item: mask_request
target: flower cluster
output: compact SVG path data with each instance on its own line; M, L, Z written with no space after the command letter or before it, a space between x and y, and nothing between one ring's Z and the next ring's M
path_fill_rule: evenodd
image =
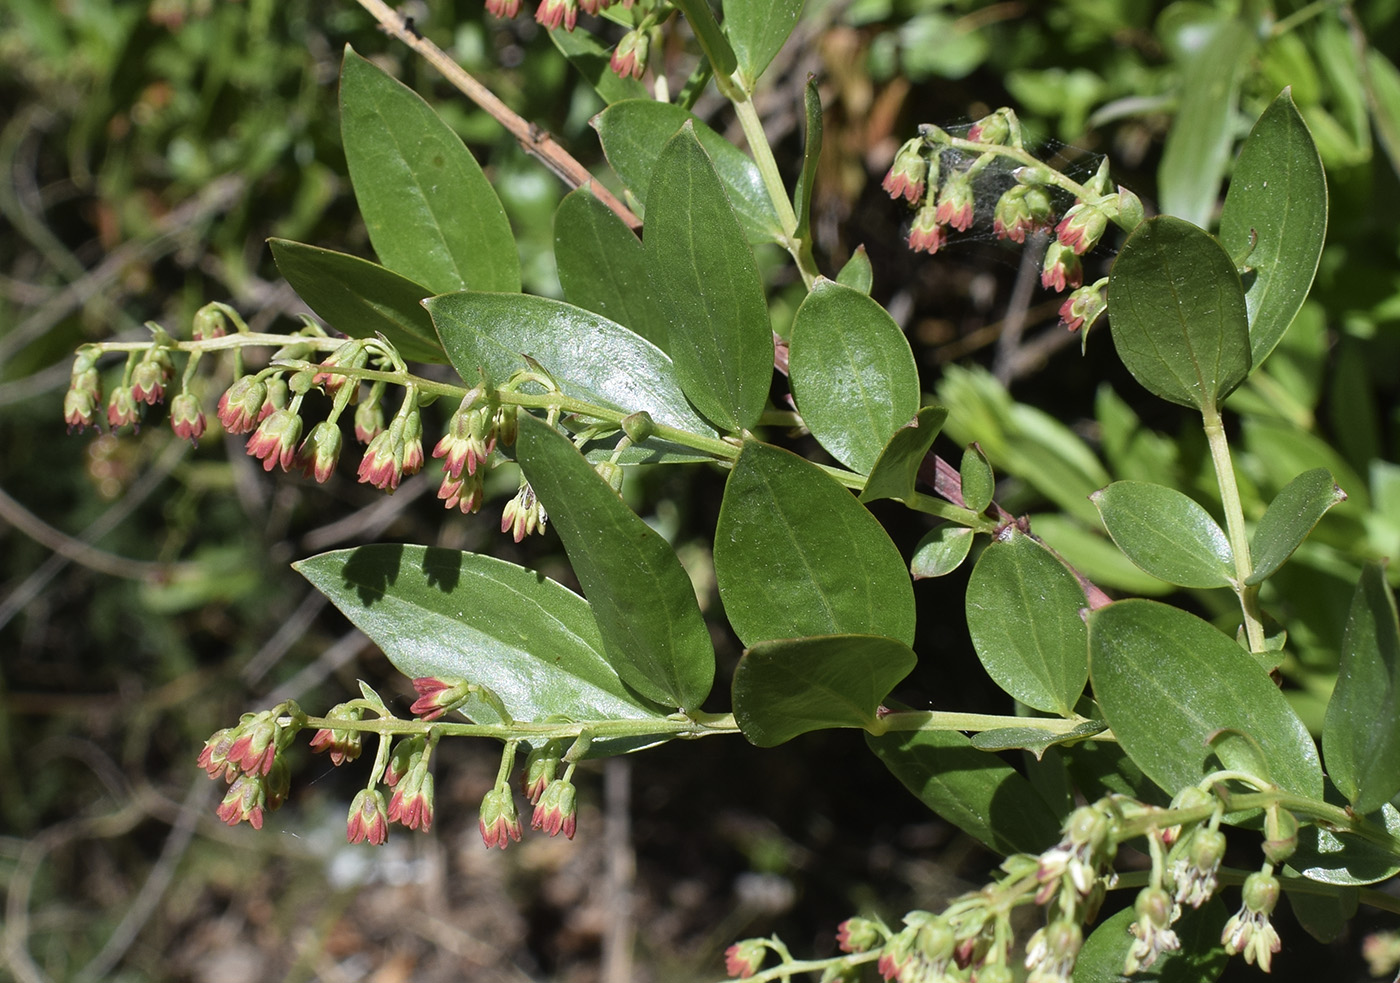
M576 29L580 13L597 16L610 7L615 6L632 11L632 23L636 25L617 43L610 61L611 70L620 77L640 78L646 69L649 52L653 44L652 34L657 25L665 21L673 9L670 0L540 0L534 15L535 21L548 30L562 29L571 33ZM486 0L486 12L503 19L510 19L519 15L522 5L521 0Z
M213 778L223 777L230 786L217 811L218 816L231 826L246 821L256 829L261 829L266 811L277 809L285 800L290 786L290 773L282 754L296 731L279 724L280 707L273 710L243 715L238 725L218 731L207 740L196 761Z

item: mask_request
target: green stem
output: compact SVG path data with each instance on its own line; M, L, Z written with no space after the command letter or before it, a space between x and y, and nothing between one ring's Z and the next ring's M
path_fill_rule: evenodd
M1226 523L1226 530L1234 560L1235 574L1235 588L1241 607L1247 641L1251 652L1259 653L1265 650L1265 639L1261 614L1258 605L1258 587L1246 583L1253 568L1240 497L1224 427L1218 408L1209 405L1202 410L1204 432L1208 441L1221 495Z
M291 345L306 345L320 351L333 351L345 344L345 339L341 339L308 335L293 335L245 332L196 341L178 341L167 350L190 353L199 353L232 350L239 351L247 347L265 347L282 348ZM144 352L152 347L151 342L99 342L89 346L103 352Z
M955 505L937 497L915 491L903 500L907 507L941 518L972 529L977 532L993 532L998 524L995 520Z
M731 100L752 155L777 216L782 234L782 243L794 260L807 288L811 288L818 274L812 255L810 241L797 237L798 219L779 171L769 143L748 91L735 78L728 78L716 73L716 83L722 94Z
M868 730L876 736L891 732L928 731L948 731L977 732L1010 728L1038 730L1053 734L1066 734L1087 723L1088 717L1061 718L1025 717L938 711L903 711L890 713L878 718L876 725ZM1094 740L1116 740L1110 731L1105 730L1092 736Z

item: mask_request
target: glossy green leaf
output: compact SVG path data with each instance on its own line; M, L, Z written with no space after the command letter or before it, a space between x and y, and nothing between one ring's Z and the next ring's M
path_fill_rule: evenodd
M1036 709L1068 716L1082 692L1088 674L1086 632L1079 610L1086 605L1085 593L1071 572L1047 550L1032 539L1013 530L983 551L973 571L966 593L967 623L974 647L986 671L1001 688L1021 702Z
M856 289L865 294L869 294L873 285L873 268L863 243L855 250L839 272L836 279L838 283Z
M912 587L901 556L883 528L850 493L817 466L788 451L748 440L728 478L715 534L714 567L719 590L730 624L747 647L766 640L819 635L856 634L882 635L912 646L915 620Z
M642 81L629 76L621 77L611 69L611 49L586 30L552 30L547 33L554 44L570 63L608 105L627 99L648 99L651 95Z
M823 134L823 117L820 96L815 76L809 76L804 89L804 107L806 122L803 163L793 195L793 200L797 221L794 238L806 241L810 235L810 216L812 195L822 148ZM790 0L800 7L803 0ZM868 288L862 292L868 293Z
M1357 813L1373 812L1400 791L1400 629L1394 597L1388 585L1383 564L1369 563L1363 570L1352 601L1341 647L1337 681L1327 708L1322 738L1329 776Z
M1176 114L1164 146L1158 177L1161 211L1200 226L1208 225L1215 207L1219 188L1227 166L1234 136L1233 129L1240 85L1256 43L1250 27L1239 19L1222 21L1210 42L1181 63L1183 82Z
M1245 582L1250 585L1261 583L1281 566L1305 539L1322 516L1334 506L1345 500L1347 496L1333 481L1332 474L1322 467L1300 474L1279 492L1260 519L1251 541L1252 572Z
M1234 562L1227 536L1205 509L1180 491L1161 485L1134 481L1120 481L1110 485L1091 496L1112 539L1125 555L1144 571L1167 582L1187 587L1204 588L1228 586L1234 574Z
M529 355L546 369L565 393L628 412L648 411L656 422L712 437L715 431L696 414L681 391L671 360L650 342L597 314L557 301L529 295L464 292L431 298L426 304L453 366L464 379L475 380L481 367L492 380L502 381L528 365L521 355Z
M1034 727L1008 727L979 732L970 737L973 746L986 751L1024 750L1031 752L1039 762L1051 746L1078 742L1106 730L1106 723L1090 720L1064 733L1056 733Z
M894 639L865 635L833 635L759 642L746 651L735 672L732 685L733 713L744 736L759 747L772 747L813 730L844 727L875 728L878 709L890 690L912 671L918 659L908 646Z
M667 336L662 316L652 301L641 242L616 214L586 189L580 188L565 196L554 214L554 238L557 274L566 300L573 305L587 309L629 329L649 341L664 352L667 348Z
M1129 977L1123 975L1124 962L1136 938L1129 930L1136 917L1135 909L1130 905L1097 925L1085 940L1074 968L1074 979L1083 983L1210 983L1221 975L1229 961L1219 939L1228 917L1227 909L1217 897L1196 909L1186 909L1173 927L1181 944L1179 949L1162 953L1151 966Z
M723 0L724 27L738 63L738 72L750 92L759 78L791 34L803 7L803 0Z
M1179 219L1164 216L1144 222L1130 235L1113 265L1109 283L1111 332L1120 358L1139 383L1158 396L1182 405L1208 410L1246 379L1251 363L1250 342L1243 287L1231 259L1218 242L1203 231Z
M860 496L861 502L870 502L886 498L904 500L913 492L919 469L947 417L947 409L940 406L926 406L891 436L870 472Z
M1339 888L1322 895L1307 893L1285 887L1285 894L1296 918L1309 935L1323 943L1330 943L1341 937L1351 919L1355 917L1358 908L1359 892L1356 887Z
M1322 773L1315 746L1306 728L1260 663L1228 636L1188 612L1153 601L1125 599L1093 612L1089 620L1090 677L1098 704L1123 749L1148 776L1170 795L1195 782L1219 765L1206 741L1218 730L1226 727L1247 734L1262 748L1271 765L1271 779L1284 790L1318 799L1322 793ZM1228 747L1220 750L1225 767L1232 767Z
M375 252L385 266L430 288L434 295L459 290L518 291L521 285L519 260L511 228L493 188L459 137L419 95L346 47L342 68L340 94L342 139L351 182Z
M380 647L397 669L409 677L453 677L480 683L495 692L515 720L542 720L557 713L574 719L602 719L660 715L665 712L624 685L603 654L602 639L587 601L534 571L487 556L432 547L377 544L323 554L295 563L294 567ZM496 715L484 704L470 709L473 719L497 723Z
M1322 163L1310 134L1286 88L1257 121L1235 164L1220 220L1220 241L1229 255L1243 258L1247 272L1241 272L1245 287L1253 365L1259 366L1274 349L1303 304L1315 276L1324 243L1328 211L1328 191Z
M687 121L691 122L698 140L709 156L749 242L776 242L781 234L781 227L756 165L742 151L682 107L649 99L628 100L611 105L593 120L605 154L613 169L642 204L646 204L654 172L662 150Z
M981 513L991 504L995 489L995 478L993 470L981 448L974 442L965 451L962 457L959 470L962 495L967 508L976 513Z
M915 580L939 577L952 572L962 565L970 551L974 536L973 529L946 522L932 530L919 540L910 563L910 573Z
M867 736L867 744L896 778L931 810L1002 855L1017 852L1040 853L1059 839L1059 821L1028 781L993 753L978 750L961 733L945 731L912 731Z
M645 237L645 257L655 303L665 320L669 349L682 389L697 408L719 426L734 432L754 427L765 406L772 379L774 351L771 325L763 288L752 252L744 240L711 160L697 141L689 123L662 150L650 188Z
M917 366L903 332L880 304L856 290L822 278L813 288L795 314L789 349L789 375L795 404L813 435L832 456L857 472L869 473L894 433L912 419L919 408L920 393Z
M357 257L275 237L268 241L280 273L310 308L331 327L353 338L371 338L381 334L407 359L428 362L447 361L435 329L422 301L433 293L428 288L379 265Z
M682 709L698 709L711 689L715 670L714 650L690 580L669 544L633 512L564 436L534 416L521 413L516 448L519 463L560 538L597 621L605 655L623 681L648 699Z
M1400 872L1400 861L1393 853L1355 834L1333 833L1310 823L1299 830L1299 846L1288 863L1309 879L1333 885L1360 886L1388 880ZM1400 837L1400 811L1388 803L1364 818L1378 830L1393 838Z

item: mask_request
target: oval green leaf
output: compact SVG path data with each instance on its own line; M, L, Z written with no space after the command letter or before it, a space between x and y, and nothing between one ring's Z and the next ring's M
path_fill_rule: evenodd
M813 435L836 460L863 474L871 471L894 433L910 421L919 408L920 392L917 367L906 337L883 307L860 291L821 278L802 303L794 318L789 351L789 375L795 404Z
M606 658L624 682L646 698L673 708L698 709L711 689L715 670L714 650L690 580L668 543L630 510L565 436L532 415L521 413L516 448L519 463L557 531L596 620Z
M1341 647L1337 682L1327 707L1322 738L1329 776L1357 812L1369 814L1400 792L1400 629L1394 597L1388 585L1383 564L1370 563L1363 570L1351 604Z
M342 68L340 97L342 139L352 186L376 254L385 266L429 287L435 295L459 290L520 291L520 262L509 222L492 186L458 136L419 95L346 47Z
M331 327L353 338L371 338L381 334L407 359L423 362L446 362L435 328L421 302L432 293L428 288L375 263L357 257L288 240L274 238L268 240L279 272L312 310Z
M738 71L747 89L752 91L756 82L791 34L803 7L803 0L723 0L724 27L737 61Z
M1090 496L1114 542L1131 561L1148 574L1178 586L1204 588L1229 586L1234 573L1234 562L1227 536L1204 508L1184 494L1172 488L1147 482L1119 481Z
M837 275L837 283L856 289L865 294L869 294L873 285L873 267L863 243L852 254Z
M591 311L631 330L665 352L668 347L664 321L652 301L641 242L616 214L584 187L564 196L554 215L554 238L557 274L566 300L571 304Z
M891 436L869 474L860 496L861 503L890 498L904 501L914 491L919 469L948 415L947 409L940 406L926 406Z
M967 623L974 647L987 673L1004 691L1034 709L1070 716L1088 676L1086 630L1079 612L1086 605L1085 593L1072 573L1056 558L1034 540L1012 529L1005 538L992 543L982 554L974 568L966 593Z
M1357 835L1329 832L1316 825L1308 824L1300 828L1298 849L1289 859L1289 864L1309 879L1333 885L1361 886L1387 880L1400 872L1400 862L1392 852ZM1388 803L1364 818L1393 838L1400 837L1400 811Z
M1109 289L1111 330L1117 352L1129 371L1145 388L1164 399L1204 411L1213 408L1248 376L1251 353L1243 286L1230 257L1214 238L1187 222L1164 215L1141 224L1126 241L1111 270Z
M1019 852L1040 853L1059 839L1059 820L1029 782L994 754L974 748L966 736L950 731L911 731L866 736L869 747L904 786L933 811L1002 855Z
M877 711L885 697L916 666L917 658L908 645L893 639L866 635L836 635L759 642L746 651L737 668L732 683L733 713L742 732L751 743L761 747L773 747L811 730L851 727L870 729L877 726Z
M611 105L596 117L593 123L609 163L628 188L645 206L661 150L688 121L693 125L696 137L709 156L749 242L776 242L781 235L781 227L756 165L744 153L698 118L680 106L648 99L622 101Z
M747 647L766 640L819 635L857 634L882 635L912 646L915 620L912 586L900 554L883 528L853 495L815 465L790 452L754 441L747 441L728 479L715 534L714 564L717 583L731 625Z
M654 345L622 326L583 309L553 300L529 295L465 292L431 298L426 304L448 356L461 378L474 381L482 368L489 378L501 381L528 365L521 355L528 355L546 369L565 393L626 412L648 411L656 422L710 437L716 433L691 407L679 385L670 359Z
M960 463L960 486L966 507L975 513L981 513L992 503L995 487L995 476L991 466L979 445L974 442L966 448Z
M1322 773L1315 745L1305 726L1259 662L1230 638L1188 612L1153 601L1125 599L1095 611L1089 618L1090 677L1098 704L1123 749L1141 769L1169 795L1197 782L1213 767L1216 752L1206 742L1222 727L1248 734L1269 758L1272 780L1284 790L1315 798L1322 797ZM1229 745L1218 750L1227 768L1231 766Z
M717 425L734 432L754 427L764 408L772 379L774 351L771 323L758 269L710 160L689 123L662 149L650 188L644 247L653 298L665 321L669 348L681 387L694 405Z
M972 528L946 523L928 532L918 543L910 563L910 573L915 580L939 577L952 572L962 565L970 551L974 534Z
M972 735L971 742L977 748L990 751L1017 750L1030 751L1038 761L1042 759L1046 750L1052 746L1078 743L1108 729L1103 721L1089 720L1064 733L1057 733L1033 727L1007 727L984 731Z
M1259 584L1277 570L1301 544L1324 514L1334 506L1347 499L1347 495L1334 482L1331 474L1326 468L1317 468L1299 475L1279 492L1261 517L1251 541L1252 572L1245 582L1250 585Z
M560 715L579 720L660 716L666 712L624 685L603 654L602 639L587 601L534 571L486 556L432 547L378 544L322 554L293 565L380 648L399 671L410 677L454 677L482 684L494 691L514 719L529 721ZM483 704L469 712L473 719L495 723L494 714Z
M1323 166L1309 130L1294 105L1290 91L1286 88L1260 117L1243 146L1234 167L1220 219L1220 242L1231 256L1244 257L1246 296L1253 364L1258 367L1273 350L1303 304L1315 276L1324 243L1328 214L1328 192Z

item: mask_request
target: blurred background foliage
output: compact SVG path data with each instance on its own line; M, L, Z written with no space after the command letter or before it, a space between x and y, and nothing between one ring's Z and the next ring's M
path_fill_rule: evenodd
M565 190L482 114L382 34L352 0L7 0L0 13L0 504L0 874L7 893L3 957L16 980L681 980L719 977L721 949L737 936L773 932L825 954L836 921L864 907L893 918L966 889L993 861L895 786L851 735L815 735L762 754L742 745L668 747L596 770L572 845L534 838L504 854L485 854L475 836L475 806L495 772L490 748L443 748L437 826L430 838L400 833L379 853L344 846L342 820L356 780L308 758L271 830L224 829L211 814L215 788L191 765L203 738L244 711L290 697L321 710L367 679L405 706L403 680L286 564L325 549L384 539L487 551L573 583L552 536L517 546L495 533L492 517L443 513L421 475L389 499L342 476L325 486L255 470L240 444L211 432L194 450L173 438L157 411L139 435L63 437L61 404L73 348L87 340L145 338L149 319L182 334L203 302L227 300L258 329L289 330L304 307L277 277L263 241L276 235L369 256L339 147L335 80L346 43L421 91L477 152L502 197L520 243L527 291L556 295L550 216ZM1386 54L1400 50L1400 1L1157 4L1143 0L810 0L796 38L773 65L757 101L790 175L801 153L801 84L815 73L826 110L826 146L813 207L819 262L831 274L861 245L875 264L875 295L910 332L928 393L951 408L942 454L976 438L1000 473L999 500L1105 587L1128 594L1167 591L1109 550L1085 496L1113 478L1175 483L1209 505L1218 495L1193 421L1143 395L1097 332L1082 359L1020 255L993 241L985 225L932 260L904 249L907 213L878 189L895 148L923 121L956 127L1006 103L1065 166L1090 169L1107 153L1117 178L1151 202L1210 215L1234 145L1280 88L1288 84L1321 149L1333 196L1330 234L1315 294L1264 371L1230 400L1248 511L1253 516L1298 471L1327 466L1350 496L1270 585L1264 605L1289 623L1288 695L1316 722L1334 677L1343 617L1361 562L1400 552L1400 241L1400 76ZM588 120L604 104L526 14L508 24L486 17L478 0L412 0L415 24L608 181ZM900 697L911 704L998 711L962 628L962 575L919 584L922 666ZM709 544L722 474L672 468L631 481L632 503L675 543L704 592ZM1358 975L1360 924L1325 950L1293 937L1280 976ZM801 282L775 263L769 292L780 329L801 298ZM657 63L676 93L695 63L677 32ZM907 556L929 528L922 518L876 508ZM711 88L695 110L737 140L737 127ZM1228 623L1232 597L1202 590L1184 602ZM206 407L231 380L226 365L204 382ZM716 623L725 676L739 649Z

